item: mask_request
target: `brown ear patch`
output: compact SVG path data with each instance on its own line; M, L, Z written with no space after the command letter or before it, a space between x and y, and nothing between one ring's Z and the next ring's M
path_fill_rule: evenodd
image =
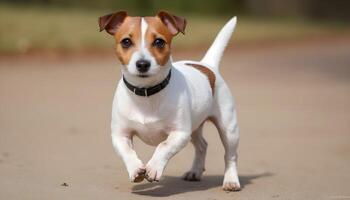
M104 30L110 34L113 35L117 32L117 30L123 22L124 20L127 16L127 12L123 11L118 11L120 12L117 12L99 17L98 21L99 23L100 32Z
M167 27L170 33L175 36L176 35L180 32L184 34L187 22L185 18L173 15L165 11L161 11L156 14Z
M173 16L175 20L179 31L183 34L185 34L185 29L187 24L187 20L184 18L179 16L173 15L171 16Z
M208 80L212 90L212 94L214 94L215 90L215 85L216 77L213 71L212 71L207 67L199 64L191 63L186 63L186 65L193 67L201 72L205 75L207 76Z

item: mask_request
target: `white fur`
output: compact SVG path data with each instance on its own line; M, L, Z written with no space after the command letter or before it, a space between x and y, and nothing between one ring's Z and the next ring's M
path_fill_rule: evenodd
M237 19L238 18L234 17L230 20L229 20L221 30L213 43L201 61L201 62L206 64L211 68L215 70L218 68L220 60L227 45L236 26Z
M205 158L207 144L202 135L202 125L209 118L213 118L225 149L225 164L224 189L233 190L239 189L239 183L236 166L238 140L239 136L234 103L228 87L217 70L213 70L216 77L214 97L211 88L207 76L198 70L184 63L195 63L205 65L218 63L219 59L211 56L221 56L232 32L235 21L234 17L220 32L202 62L184 61L172 63L171 59L153 76L149 82L145 83L146 79L138 78L131 75L129 71L123 71L124 75L128 81L135 85L154 85L164 80L170 69L172 74L168 86L158 93L149 97L136 96L124 84L122 79L119 83L114 97L111 124L113 145L122 158L129 173L130 180L134 181L145 173L147 180L152 181L159 180L168 161L191 140L196 150L195 157L191 170L184 175L184 179L191 180L200 179L204 170ZM137 155L133 148L132 139L135 135L146 143L157 147L151 159L144 165ZM145 21L142 20L142 32L144 36Z
M148 26L148 25L145 19L143 17L141 20L141 46L143 50L146 49L147 49L146 46L146 38L145 40L146 33Z

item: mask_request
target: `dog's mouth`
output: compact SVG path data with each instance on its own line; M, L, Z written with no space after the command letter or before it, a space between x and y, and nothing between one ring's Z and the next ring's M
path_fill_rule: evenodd
M149 77L149 75L143 74L138 74L137 76L141 78L145 78Z

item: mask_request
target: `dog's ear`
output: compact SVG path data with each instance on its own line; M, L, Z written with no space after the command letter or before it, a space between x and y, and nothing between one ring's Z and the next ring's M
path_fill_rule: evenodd
M127 16L127 12L125 11L121 11L99 17L99 21L98 19L99 24L100 32L104 30L110 34L113 35L115 34L117 30L123 22L124 20Z
M167 27L171 34L175 36L176 35L180 32L184 34L185 34L185 30L187 22L185 18L173 15L165 11L161 11L156 14Z

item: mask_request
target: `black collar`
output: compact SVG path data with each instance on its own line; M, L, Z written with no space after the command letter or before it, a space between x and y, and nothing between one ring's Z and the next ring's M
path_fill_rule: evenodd
M144 96L148 97L159 92L167 86L169 82L171 75L171 71L169 71L169 73L165 79L163 81L156 85L151 87L145 88L140 88L133 85L128 82L127 81L123 75L123 80L128 89L134 93L135 94L139 96Z

